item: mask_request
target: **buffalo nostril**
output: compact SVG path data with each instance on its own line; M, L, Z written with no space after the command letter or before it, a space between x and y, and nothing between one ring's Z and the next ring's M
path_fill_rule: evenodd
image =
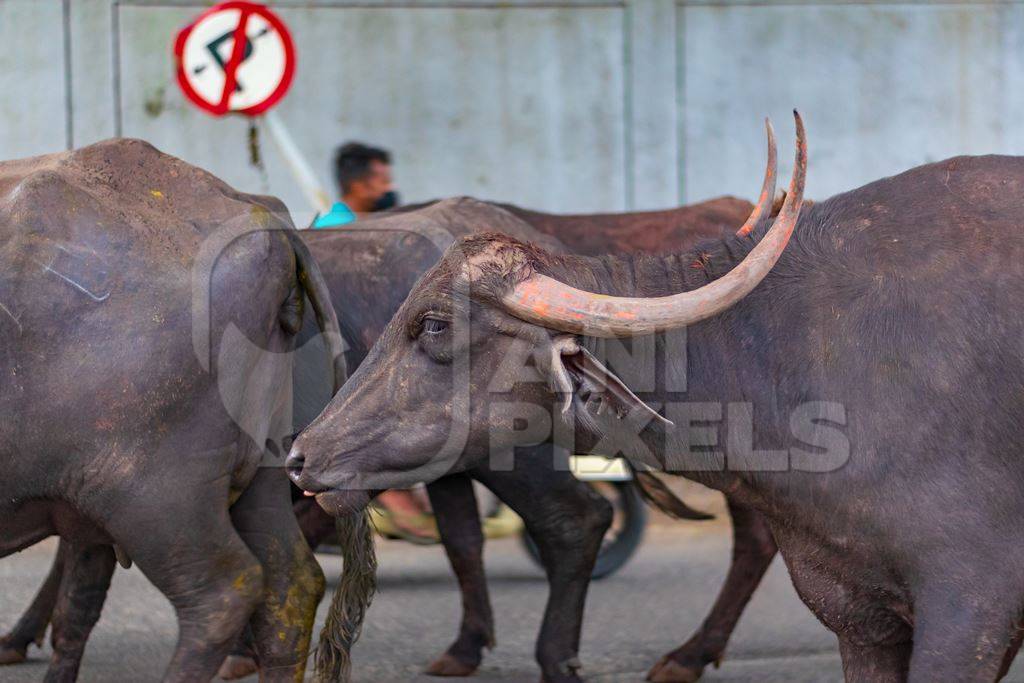
M303 453L293 448L286 459L285 466L288 475L293 481L297 481L301 476L305 465L305 457Z

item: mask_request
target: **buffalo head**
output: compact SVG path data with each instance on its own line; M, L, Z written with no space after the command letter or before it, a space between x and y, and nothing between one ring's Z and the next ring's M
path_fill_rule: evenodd
M544 441L566 421L597 439L601 428L595 414L663 420L586 349L586 338L634 337L679 328L715 315L742 299L768 274L788 243L801 209L806 163L803 126L797 114L797 157L786 200L773 225L742 261L723 276L697 289L659 297L612 297L617 289L595 261L556 256L498 233L471 236L452 246L441 261L421 278L360 367L322 413L297 439L287 460L291 478L332 513L346 513L364 506L378 491L426 481L479 464L487 456L493 460L517 446ZM768 164L758 204L738 233L745 236L770 212L775 186L776 159L774 136L768 123Z

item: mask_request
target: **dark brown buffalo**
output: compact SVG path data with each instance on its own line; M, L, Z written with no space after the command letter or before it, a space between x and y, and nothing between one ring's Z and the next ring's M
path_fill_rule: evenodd
M496 441L516 439L515 432L489 418L500 400L556 407L575 433L577 448L612 442L638 463L667 468L716 488L766 515L801 599L837 637L848 681L991 681L1003 676L1020 644L1024 595L1024 470L1020 388L1024 383L1024 320L1014 308L1024 296L1024 158L960 157L913 169L800 210L806 149L801 144L789 200L775 221L762 220L749 235L713 240L678 255L586 258L559 256L500 235L468 237L421 279L364 362L323 413L296 441L288 460L294 480L338 513L360 508L375 490L430 467L426 454L443 452L439 423L469 430L455 470L475 467ZM657 418L594 354L599 337L629 337L638 342L662 337L665 385L649 393L649 400L676 424ZM534 359L541 382L519 382L508 393L490 394L500 359ZM450 387L460 358L471 360L469 381L447 400L437 401L438 387ZM369 422L375 434L393 434L383 443L368 444L362 433ZM687 324L686 339L655 333ZM726 421L722 436L699 425ZM387 461L373 457L384 447L391 451Z
M71 152L0 164L0 467L0 556L15 552L57 533L61 538L62 589L54 607L53 656L46 680L74 680L88 634L99 615L115 561L134 562L175 606L181 635L164 680L198 681L211 679L237 635L249 624L269 680L295 680L304 670L315 610L323 591L323 577L290 512L290 496L278 449L290 430L287 398L292 349L302 320L303 294L309 295L330 349L339 349L338 326L321 277L279 201L238 193L209 174L134 140L114 140Z
M638 253L661 254L688 248L702 239L720 237L736 230L754 207L748 201L727 196L666 210L622 213L588 214L549 214L502 203L497 204L542 233L556 237L571 253L590 256L612 253Z
M462 624L454 642L426 668L428 673L447 676L468 676L480 665L484 648L495 644L494 625L482 560L483 538L470 477L481 481L524 517L530 532L541 548L551 590L538 642L537 657L543 671L549 673L565 663L564 651L577 649L583 604L592 561L611 516L607 504L565 470L521 466L509 472L480 466L464 474L443 477L427 486L447 554L458 578L463 604ZM601 242L612 248L623 242L621 225L632 215L563 216L526 212L543 218L544 234L495 205L463 198L429 203L341 229L306 231L301 235L319 263L335 301L344 302L337 310L348 349L346 353L349 368L359 365L417 279L435 263L452 240L484 230L496 230L562 253L585 242ZM729 636L776 550L764 524L745 508L734 508L735 560L721 595L701 630L674 654L675 667L661 667L660 680L695 680L707 664L721 659ZM707 233L735 232L753 206L735 198L723 198L668 211L637 214L639 230L669 235L678 248L687 248ZM331 392L300 358L296 375L297 428L307 425L330 400ZM295 505L306 539L316 548L333 529L333 521L314 500L306 498ZM529 446L520 462L552 462L552 443ZM700 516L676 501L660 497L673 514L694 518ZM235 659L236 673L249 673L253 668ZM576 242L568 247L557 240L563 232ZM588 224L594 229L588 241L582 226ZM568 514L574 521L570 526L561 522ZM650 216L660 216L661 223L651 224Z
M728 195L701 202L663 210L631 212L580 214L557 214L538 211L503 202L484 202L507 211L540 233L555 238L560 246L572 253L582 255L599 255L609 253L638 253L661 254L688 248L704 238L716 238L735 231L754 207L747 201ZM430 206L441 200L407 205L380 215L385 216L414 211ZM781 201L776 200L774 210L781 206Z
M754 209L751 203L730 196L669 210L626 214L557 215L527 210L512 205L485 203L466 198L428 204L401 214L408 220L398 222L393 215L359 224L358 229L306 231L301 234L323 270L334 300L346 302L337 311L349 348L346 354L349 369L357 367L422 273L434 265L441 254L435 250L446 234L458 238L492 229L540 245L556 253L649 250L652 254L686 250L709 236L719 237L735 232ZM494 645L495 635L482 558L483 539L470 477L482 482L527 520L531 535L549 548L547 568L555 592L561 577L582 573L580 556L565 550L592 543L603 534L607 512L594 502L590 490L565 472L520 465L532 461L551 462L551 443L529 447L513 472L494 471L486 467L472 468L467 475L449 475L427 486L446 550L459 581L464 611L459 634L447 650L426 668L428 673L452 676L470 675L481 664L483 649ZM706 666L721 660L734 627L777 550L764 520L747 507L728 501L733 524L733 562L716 602L699 630L681 647L666 655L651 672L651 680L667 683L697 680ZM544 671L552 669L552 653L561 658L567 642L578 645L577 629L562 620L582 613L583 594L570 591L549 602L538 646L538 658ZM333 524L322 508L307 499L297 504L300 523L314 547L329 534ZM301 426L307 425L322 409L328 398L324 387L303 411ZM668 513L686 518L700 518L678 502L659 497ZM574 510L575 526L557 525L559 511ZM529 223L523 227L497 206ZM306 377L303 382L306 392L316 378ZM661 235L662 242L649 242L647 235ZM635 240L628 239L631 225Z
M570 659L564 652L576 650L587 577L608 520L607 504L594 498L590 488L564 471L524 466L505 472L482 465L462 475L444 477L427 486L448 554L457 575L463 598L463 618L458 638L427 670L438 675L468 675L480 664L483 648L494 643L494 629L482 561L483 540L469 476L483 482L525 518L530 532L541 545L552 591L538 643L538 661L549 678ZM320 264L335 299L346 303L337 310L347 342L349 368L360 364L406 294L439 257L438 244L486 229L497 230L563 253L568 249L557 241L560 220L564 221L566 235L583 240L582 218L547 215L546 229L556 232L545 236L493 206L467 198L429 204L417 210L364 222L353 228L305 232L302 237ZM695 680L706 665L721 658L733 628L776 550L764 523L745 507L729 505L734 521L734 562L719 599L699 632L671 656L673 664L659 667L656 680ZM660 232L671 234L681 250L699 239L682 228L693 220L693 233L736 231L753 206L732 197L653 214L642 214L644 230L655 229L645 219L650 215L665 217ZM304 529L314 547L332 527L321 508L307 498L296 506ZM618 229L602 233L602 220L620 226L623 216L599 215L588 218L595 227L590 242L603 241L611 247L622 240ZM299 410L299 425L307 424L331 397L328 389L324 388ZM518 463L551 462L552 444L545 443L527 448ZM300 377L299 402L316 382L316 377ZM574 520L570 526L561 522L568 514ZM690 514L676 505L676 514ZM702 223L711 215L712 224Z
M335 301L346 341L349 368L359 364L421 274L433 266L452 240L484 230L498 230L557 252L594 249L596 243L609 250L628 249L627 227L635 216L636 242L657 251L687 248L703 237L733 232L753 208L749 202L725 197L698 204L660 212L563 216L534 212L504 205L510 212L468 198L434 202L342 229L302 232L302 237L318 261ZM591 560L569 550L582 544L592 548L607 527L607 506L593 498L590 491L566 472L524 467L508 473L479 468L468 473L486 484L522 514L546 551L546 563L554 591L539 644L557 654L567 647L575 648L583 597L576 574L589 575ZM493 620L482 562L483 541L474 494L467 475L454 475L430 484L428 489L447 552L458 578L463 600L463 619L457 639L426 670L437 675L469 675L479 666L484 648L495 643ZM763 524L744 508L733 508L735 561L720 597L701 630L674 654L675 669L662 671L660 680L694 680L708 663L719 660L741 612L776 550ZM331 386L324 384L319 356L313 347L303 350L296 372L296 430L308 424L331 399ZM14 659L22 659L28 644L45 632L59 584L57 566L29 610L5 641ZM295 509L308 542L315 548L334 531L334 522L312 499L299 500ZM244 657L231 657L220 674L232 678L253 671L254 665ZM554 523L560 510L570 510L577 522L570 528ZM552 458L550 443L531 448L535 458ZM676 501L670 501L674 514L696 516ZM536 223L528 226L509 213L514 212ZM661 236L663 243L649 243L649 235ZM559 587L569 577L570 590ZM537 652L543 664L550 656Z

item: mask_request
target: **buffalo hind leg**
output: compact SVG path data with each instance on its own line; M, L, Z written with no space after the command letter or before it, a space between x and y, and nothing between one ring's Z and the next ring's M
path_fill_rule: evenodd
M235 680L249 676L259 671L254 641L251 628L246 627L236 642L228 656L224 661L218 671L217 677L223 680Z
M886 645L862 646L840 636L839 644L845 680L860 683L901 683L906 680L912 648L912 643L909 639L903 642Z
M732 560L727 577L710 612L699 629L684 645L661 658L648 673L647 680L658 683L691 683L698 680L708 664L720 662L729 639L741 615L777 552L777 548L766 519L751 508L735 504L727 498L728 508L732 518L733 536Z
M178 643L164 677L164 683L181 683L211 680L264 595L264 579L261 565L232 526L227 504L228 492L209 472L195 470L193 477L169 487L163 482L139 481L135 487L139 493L113 503L108 528L115 540L145 575L170 601L176 612L179 629ZM166 495L153 495L158 491L167 491Z
M1002 664L996 681L1001 680L1006 676L1024 641L1024 624L1019 624L1012 641L1004 656Z
M939 680L972 681L996 681L1009 653L1013 648L1021 618L1019 582L997 586L987 585L994 577L979 577L975 580L960 575L954 581L945 577L915 596L914 608L913 653L911 657L908 681L914 683ZM1019 566L1012 557L998 557L978 564L989 570L1002 564L1012 567Z
M29 607L10 632L0 638L0 665L15 664L25 661L29 645L33 643L41 647L57 601L64 569L64 561L69 548L65 541L61 541L52 566L48 575Z
M425 672L430 675L445 676L467 676L472 674L481 662L483 649L494 646L494 630L493 617L482 559L484 541L475 494L469 476L451 474L428 485L427 490L445 550L460 587L463 613L458 636L448 649L428 666Z
M336 537L336 521L316 501L314 497L303 497L293 502L293 509L303 536L311 549L315 551L326 540Z
M313 552L326 540L336 534L334 518L327 514L314 498L302 496L293 486L292 493L293 509L303 536ZM233 680L246 677L258 671L255 648L251 629L246 629L219 670L218 677L224 680Z
M578 480L568 471L538 467L536 459L519 457L518 461L528 465L513 472L480 472L479 479L523 518L528 532L538 547L549 583L548 601L536 647L536 654L544 683L580 683L578 654L585 599L592 571L604 536L612 521L612 506L590 486Z
M303 535L292 509L288 480L282 468L263 467L232 509L231 514L236 530L262 565L265 591L250 621L251 632L258 656L261 681L288 681L301 680L305 669L317 606L325 591L324 576Z
M114 551L109 545L96 545L81 548L70 546L64 559L64 569L59 596L53 616L51 638L53 653L45 679L46 683L70 683L76 680L87 640L101 613L116 563Z

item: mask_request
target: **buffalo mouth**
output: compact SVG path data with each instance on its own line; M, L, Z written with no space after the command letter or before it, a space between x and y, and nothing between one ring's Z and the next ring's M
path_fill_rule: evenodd
M317 502L325 512L334 517L346 516L363 511L369 504L372 499L378 495L381 491L351 489L334 489L314 494Z

